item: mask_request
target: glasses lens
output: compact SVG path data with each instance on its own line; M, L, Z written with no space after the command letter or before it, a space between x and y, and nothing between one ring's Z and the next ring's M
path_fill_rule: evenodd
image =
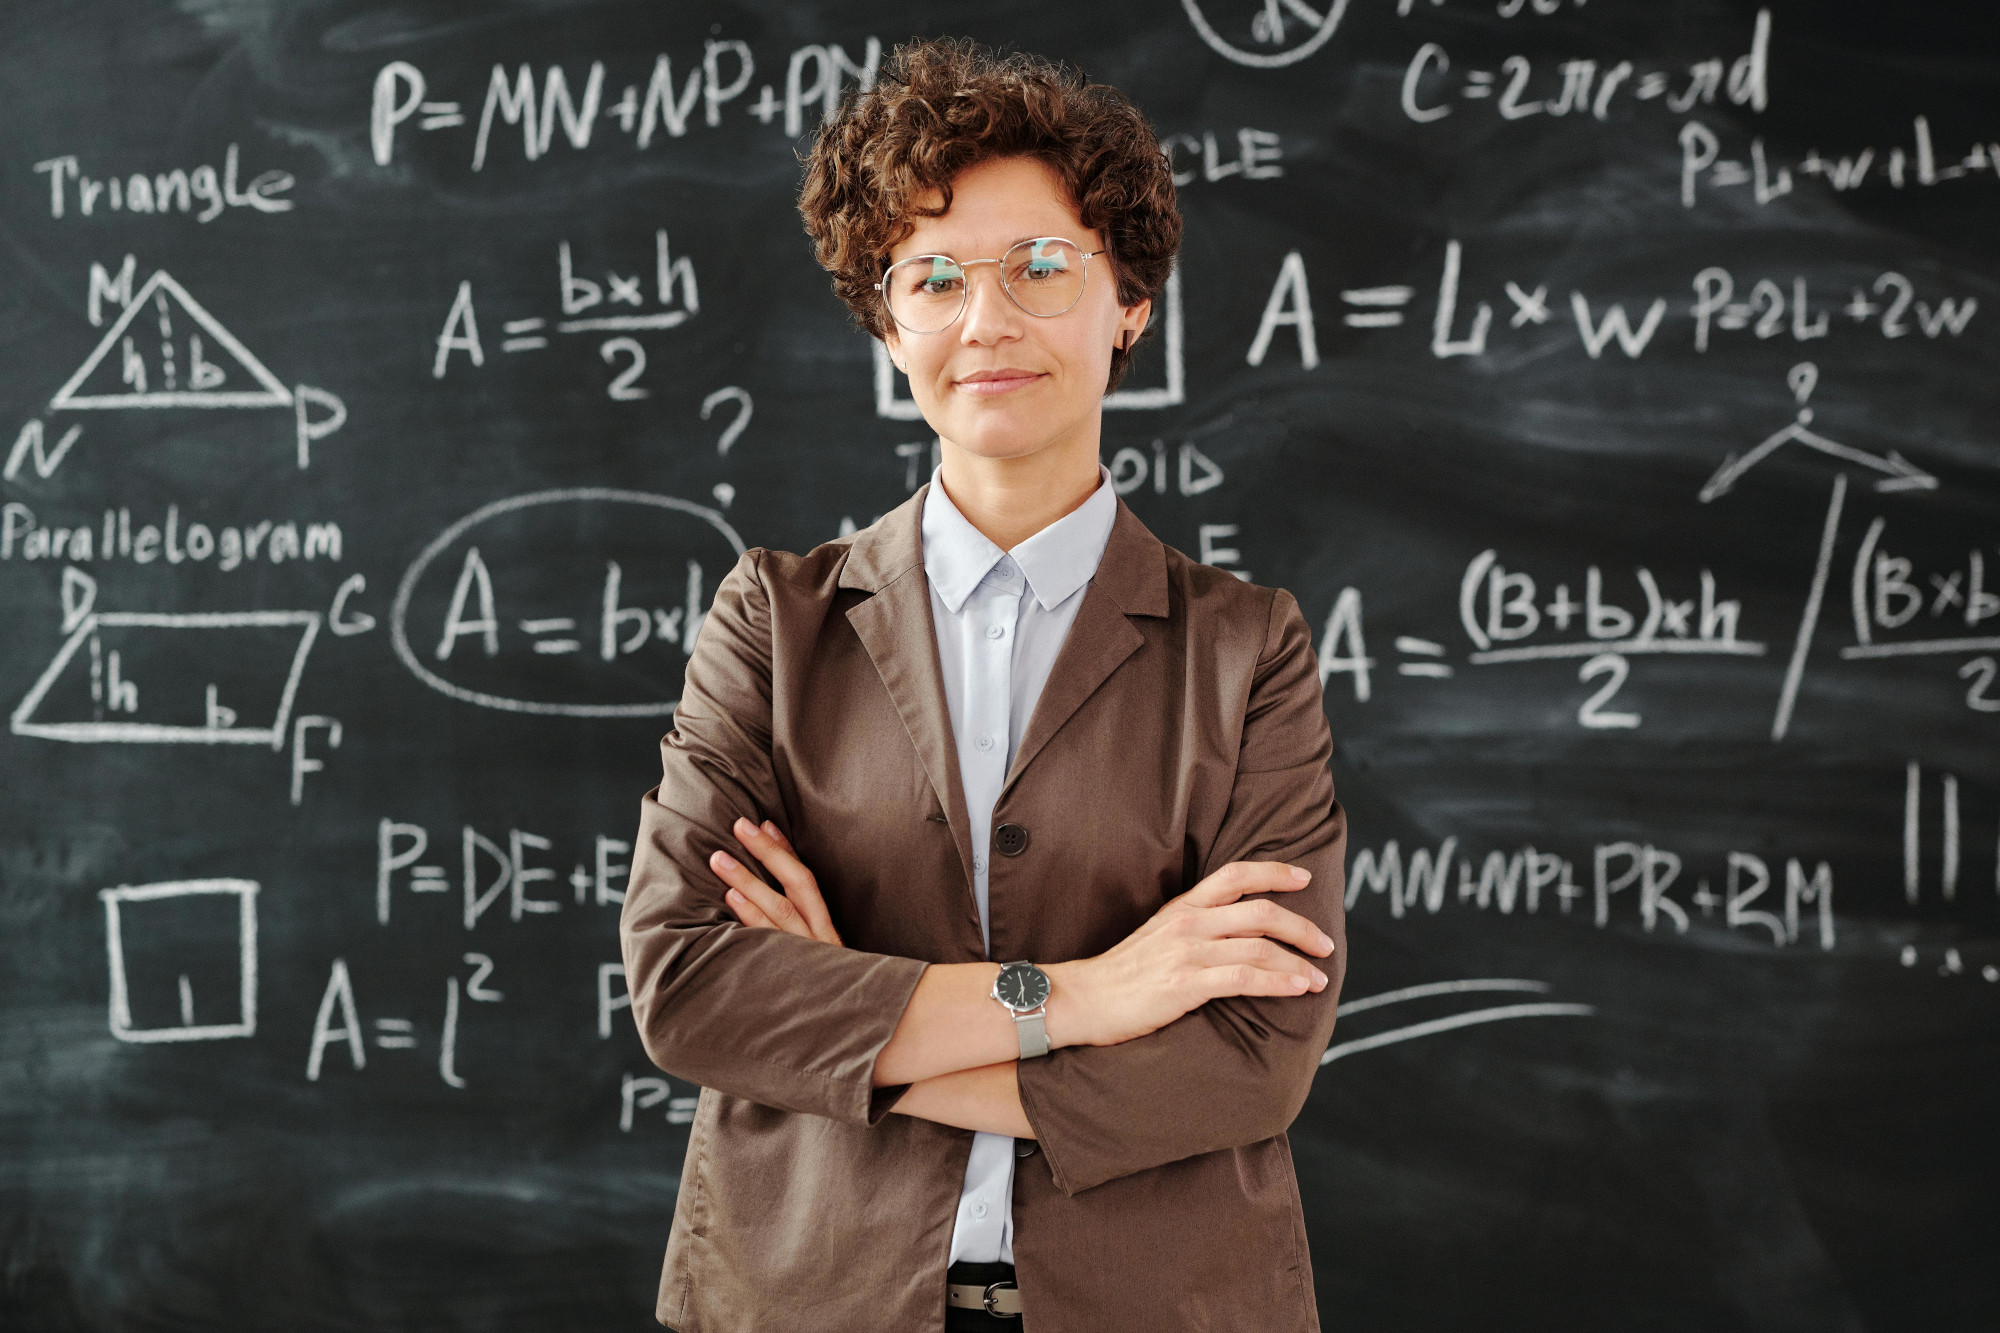
M1008 290L1018 304L1030 313L1042 316L1061 314L1074 306L1082 294L1086 273L1084 256L1076 245L1058 238L1038 238L1016 244L1004 257L1002 270Z
M888 308L898 323L913 332L928 333L941 330L956 318L964 298L965 273L957 263L944 256L915 256L892 265L884 276L883 289Z

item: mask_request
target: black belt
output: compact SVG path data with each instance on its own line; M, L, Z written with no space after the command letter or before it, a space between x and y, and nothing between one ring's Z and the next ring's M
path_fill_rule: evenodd
M950 1265L947 1272L947 1308L981 1311L997 1319L1019 1320L1022 1308L1013 1264L1004 1262L975 1262L962 1260Z

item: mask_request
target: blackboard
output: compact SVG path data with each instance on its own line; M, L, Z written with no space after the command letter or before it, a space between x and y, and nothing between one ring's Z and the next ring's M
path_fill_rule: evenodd
M798 147L834 99L909 35L952 32L1066 59L1133 96L1174 156L1188 236L1158 330L1105 414L1104 457L1129 505L1168 543L1296 594L1315 628L1352 835L1347 1002L1315 1092L1292 1131L1325 1325L1347 1329L1942 1329L1992 1326L2000 1099L2000 341L2000 43L1982 5L1686 0L1186 0L1180 5L415 4L14 0L0 16L0 313L0 697L0 1323L12 1329L647 1329L696 1090L649 1066L622 1004L616 909L640 796L713 584L747 544L802 550L890 510L929 473L932 441L900 381L831 295L794 215Z

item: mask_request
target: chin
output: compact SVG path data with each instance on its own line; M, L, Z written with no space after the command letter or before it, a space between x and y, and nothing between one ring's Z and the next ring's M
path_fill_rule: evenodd
M1039 419L1021 421L988 419L956 433L949 429L940 429L939 434L974 456L989 459L1002 459L1022 457L1035 453L1047 443L1047 421Z

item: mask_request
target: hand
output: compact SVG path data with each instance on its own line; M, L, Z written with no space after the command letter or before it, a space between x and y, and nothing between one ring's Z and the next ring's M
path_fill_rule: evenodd
M789 841L769 820L760 826L740 817L731 829L738 841L783 885L784 893L776 892L727 852L718 850L710 856L710 868L729 886L726 902L746 926L778 929L837 945L842 945L811 871L797 857Z
M1238 902L1245 894L1302 889L1310 873L1282 862L1232 862L1173 899L1123 941L1098 957L1045 966L1053 981L1048 1026L1053 1045L1114 1045L1155 1031L1214 997L1241 995L1289 996L1324 990L1327 977L1309 961L1280 947L1280 941L1322 958L1333 951L1333 941L1315 923L1268 900Z

